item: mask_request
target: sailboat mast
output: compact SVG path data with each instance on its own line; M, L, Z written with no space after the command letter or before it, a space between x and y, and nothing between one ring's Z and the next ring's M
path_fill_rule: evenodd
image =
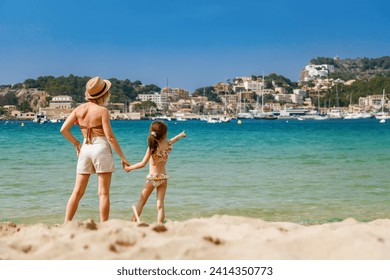
M261 90L262 100L261 113L264 114L264 75L263 73L262 79Z
M382 116L384 116L384 112L385 98L385 89L383 89L382 105Z
M350 98L350 104L352 107L352 93L351 91Z
M243 112L242 111L242 95L241 90L240 88L239 95L239 113Z
M317 103L318 107L318 114L320 114L320 94L318 89L318 103L317 101L318 105Z

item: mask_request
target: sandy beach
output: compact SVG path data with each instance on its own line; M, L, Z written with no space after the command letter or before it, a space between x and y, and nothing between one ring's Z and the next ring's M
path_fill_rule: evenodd
M348 259L353 260L390 259L390 219L382 219L362 224L353 219L347 219L341 222L309 226L283 222L269 222L258 219L234 216L217 215L210 218L191 219L183 222L169 221L165 225L149 224L142 224L121 220L113 220L100 224L91 220L83 221L75 221L65 224L51 226L43 224L24 225L11 223L0 223L0 260L28 260L33 259L44 260L59 259L63 260L100 259L126 259L149 260L168 259L187 260L192 259L201 260L210 259L214 260L235 259L245 260L254 259L285 260L333 260Z

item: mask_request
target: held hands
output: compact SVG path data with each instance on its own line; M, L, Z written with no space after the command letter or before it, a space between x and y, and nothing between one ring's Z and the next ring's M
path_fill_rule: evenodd
M121 161L123 170L124 169L126 168L124 167L130 166L130 164L127 160L126 158L122 158Z
M131 172L129 171L133 170L131 165L127 165L122 168L127 172Z
M130 172L132 169L131 170L131 165L124 157L122 160L122 167L126 172Z

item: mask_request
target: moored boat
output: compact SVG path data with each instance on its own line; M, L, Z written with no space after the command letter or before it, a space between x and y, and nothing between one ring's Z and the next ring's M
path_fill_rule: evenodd
M35 117L33 121L33 122L41 124L46 123L49 121L45 113L41 112L37 112L39 113L36 113Z

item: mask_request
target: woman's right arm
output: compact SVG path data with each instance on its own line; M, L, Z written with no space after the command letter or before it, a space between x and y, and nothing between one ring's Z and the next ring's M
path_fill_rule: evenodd
M77 150L77 154L79 154L81 147L81 145L77 138L71 133L71 129L74 123L77 119L76 114L76 109L72 111L72 112L67 118L62 126L60 130L61 134L71 143L75 146Z

